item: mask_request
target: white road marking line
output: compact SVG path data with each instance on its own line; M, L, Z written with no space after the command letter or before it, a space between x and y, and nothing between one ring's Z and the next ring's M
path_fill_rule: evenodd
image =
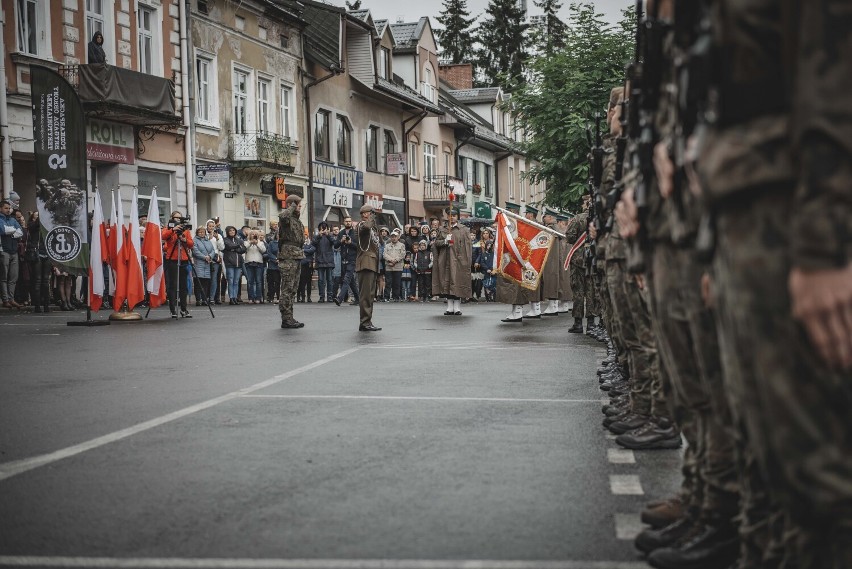
M610 482L611 490L614 495L645 495L638 475L610 475Z
M603 405L607 405L611 403L611 399L608 397L602 397L600 400L601 404Z
M50 453L29 458L0 464L0 481L4 480L16 475L99 447L120 440L145 431L251 393L274 385L282 381L311 370L356 352L361 348L351 348L256 384L240 390L223 395L142 423L75 445Z
M609 462L613 464L636 464L635 456L632 450L616 448L609 448L607 451Z
M606 432L608 433L605 433L605 438L608 440L614 440L616 439L618 435L615 434L610 432Z
M136 558L0 556L0 566L34 566L78 568L83 567L129 569L274 569L647 569L647 564L638 562L555 560L551 561L517 560L429 560L407 559L250 559L198 558Z
M642 523L640 514L632 513L615 513L614 518L616 533L616 538L620 540L633 540L640 532L644 530L644 524Z
M523 403L530 402L553 403L597 403L598 400L569 399L529 398L487 398L465 397L440 397L418 396L367 396L345 395L302 395L248 394L240 397L244 398L265 399L331 399L354 400L379 400L430 401L461 401L484 402L518 402Z

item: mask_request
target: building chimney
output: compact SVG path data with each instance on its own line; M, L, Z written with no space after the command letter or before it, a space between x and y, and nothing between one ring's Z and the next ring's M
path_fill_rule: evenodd
M439 76L441 80L455 90L473 89L473 67L471 63L462 63L460 64L443 64L439 65Z

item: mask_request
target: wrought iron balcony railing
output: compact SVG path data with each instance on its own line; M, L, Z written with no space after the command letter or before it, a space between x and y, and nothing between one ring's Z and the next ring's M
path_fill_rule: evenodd
M286 167L290 166L292 149L290 138L263 131L254 131L241 133L229 133L229 147L231 160L237 162L244 162L261 163Z
M439 201L448 202L450 192L455 188L464 188L462 180L450 176L442 175L424 180L424 192L423 201ZM460 199L456 196L456 200Z

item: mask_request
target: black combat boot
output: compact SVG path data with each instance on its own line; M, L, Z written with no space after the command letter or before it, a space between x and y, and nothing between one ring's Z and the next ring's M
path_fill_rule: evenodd
M650 421L644 425L635 430L627 432L616 437L616 443L625 448L633 450L649 450L676 449L681 447L682 443L680 432L677 428L665 419L659 419L656 421Z
M586 317L586 335L593 335L596 331L595 317Z
M739 551L739 537L735 526L729 523L725 523L717 526L701 524L671 546L658 549L651 552L647 560L650 565L658 569L714 569L720 567L726 567L737 559Z
M568 332L571 333L583 333L583 329L582 320L581 318L575 318L574 323L571 328L569 328Z
M648 553L672 545L689 533L697 523L697 511L689 511L686 515L675 522L661 529L645 529L635 537L634 544L636 548L644 553Z

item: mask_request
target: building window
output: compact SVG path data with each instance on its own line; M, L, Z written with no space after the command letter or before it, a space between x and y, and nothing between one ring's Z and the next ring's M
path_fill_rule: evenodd
M314 140L315 148L315 154L316 158L328 161L330 160L330 146L329 142L330 128L329 122L331 114L327 111L321 110L316 113L315 120L315 136Z
M437 176L437 146L429 143L423 143L424 153L424 169L423 174L425 180L434 180Z
M270 132L270 128L272 121L270 116L271 104L270 100L271 96L271 81L264 79L258 79L257 84L257 92L256 96L257 106L257 120L258 130L264 132Z
M208 56L198 56L196 59L196 82L197 86L196 109L196 117L199 123L204 123L212 125L218 123L217 108L218 110L218 91L216 87L216 68L215 59Z
M431 102L435 103L435 88L433 82L432 68L426 67L424 70L424 80L422 84L422 94L425 98Z
M352 128L347 118L337 114L337 159L339 165L352 166Z
M390 49L381 46L379 54L379 77L386 79L390 79Z
M267 28L263 27L259 27L258 30L258 36L261 41L266 41L268 36Z
M245 25L246 21L244 17L239 16L235 16L235 28L239 31L244 31L245 29Z
M138 44L139 64L139 71L148 74L153 74L156 72L155 67L155 57L154 36L156 28L156 13L154 9L140 4L137 11Z
M474 183L474 161L470 158L463 158L463 180L466 188L471 189Z
M292 89L290 86L282 85L280 91L280 96L281 131L282 136L290 138L293 138L293 133L291 132L292 116Z
M384 165L384 171L387 172L387 155L396 153L396 141L395 136L393 132L389 130L384 130L384 135L383 152L382 161Z
M95 32L101 32L104 36L104 45L102 46L106 52L107 47L106 34L104 34L105 22L104 0L86 0L86 19L87 43L94 36Z
M379 127L371 126L366 130L365 137L366 165L366 170L377 172L378 168L379 135L380 131Z
M508 184L509 188L509 198L514 200L515 196L515 191L514 168L509 166Z
M409 141L408 148L408 155L407 159L409 167L409 177L417 179L419 175L418 168L418 144L415 142Z
M209 4L208 0L198 0L197 4L198 10L198 12L202 14L207 15L209 12L208 4Z
M280 34L279 39L281 48L285 49L289 48L289 36L286 34Z
M526 199L526 185L525 181L524 172L520 172L519 187L520 185L520 197L521 201L525 201Z
M247 72L240 70L234 70L233 80L234 106L234 132L239 134L247 132L248 124L248 82L249 76Z
M39 55L38 44L38 39L39 31L36 0L17 0L17 24L18 46L19 51L33 55Z
M444 174L448 176L452 176L451 167L452 160L451 157L451 153L445 151L444 156Z
M485 194L486 197L491 197L493 192L492 171L492 166L485 163L485 174L483 186L484 186Z
M152 190L156 188L157 196L157 203L160 216L160 222L165 223L172 209L171 202L172 173L167 172L138 168L138 185L139 211L147 213L149 208Z

